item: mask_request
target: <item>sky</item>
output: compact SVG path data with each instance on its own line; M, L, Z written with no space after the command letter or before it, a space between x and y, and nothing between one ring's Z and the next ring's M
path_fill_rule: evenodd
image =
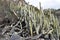
M41 5L43 9L51 8L56 9L60 8L60 0L26 0L24 1L29 2L29 4L34 6L38 8L39 8L39 2L41 2Z

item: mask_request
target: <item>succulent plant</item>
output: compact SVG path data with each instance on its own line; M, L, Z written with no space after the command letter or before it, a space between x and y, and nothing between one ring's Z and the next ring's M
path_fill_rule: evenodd
M52 37L56 39L57 40L58 40L59 36L58 27L59 29L59 23L57 17L52 13L50 9L48 9L45 13L41 7L41 3L40 5L40 9L37 8L31 5L27 4L21 5L18 3L18 6L16 3L12 2L10 2L10 8L9 6L10 10L7 14L8 16L15 15L19 21L16 23L15 24L17 25L14 25L14 23L11 24L11 29L10 33L15 33L14 29L15 30L18 29L20 31L16 33L23 37L33 37L37 35L43 34L46 35L50 35L48 34L52 35ZM22 32L21 33L21 31L22 31ZM4 32L3 31L3 33L4 33Z

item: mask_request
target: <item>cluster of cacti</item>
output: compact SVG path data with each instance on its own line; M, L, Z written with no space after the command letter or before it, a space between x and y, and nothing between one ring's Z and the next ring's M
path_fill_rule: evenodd
M56 16L53 15L53 12L52 14L50 9L47 10L49 11L44 12L43 9L39 9L33 6L28 4L29 5L24 4L26 5L19 5L21 4L16 5L10 4L10 9L16 13L15 16L16 14L17 18L21 19L20 20L21 27L20 25L21 29L23 29L23 24L22 26L21 22L25 21L25 25L26 23L25 27L28 27L24 30L27 30L28 29L30 34L28 35L33 36L35 35L33 34L37 35L42 33L43 34L47 34L45 35L51 34L53 37L58 39L58 35L60 35L58 33L59 23Z
M43 9L41 8L41 5L40 5L40 9L37 8L31 5L28 4L24 4L22 5L22 3L21 2L15 3L13 1L10 1L10 3L8 5L9 8L7 8L8 10L3 9L4 11L6 11L6 14L7 16L6 17L8 17L8 18L12 16L12 17L14 18L15 16L18 19L18 22L15 22L11 24L9 26L5 25L5 28L3 28L3 30L2 30L2 34L4 34L6 32L6 30L8 30L9 28L11 28L9 31L10 31L10 33L14 33L15 31L14 30L18 29L19 30L19 32L17 32L18 35L22 36L22 37L27 37L27 38L30 37L31 38L32 35L32 39L35 35L37 39L37 36L39 37L44 35L49 35L50 33L51 39L54 40L52 38L55 38L56 40L59 40L59 32L58 32L58 29L59 29L59 23L58 20L56 16L54 16L54 14L52 13L51 10L49 9L47 11L43 11ZM14 14L14 17L13 17ZM44 34L42 35L42 34ZM1 7L0 7L1 8ZM3 7L2 7L3 8ZM14 21L14 20L13 20ZM8 33L7 33L8 34ZM41 35L40 34L41 34ZM37 36L36 36L37 35ZM39 35L39 36L38 35Z
M14 33L17 33L18 35L26 39L29 39L29 38L36 39L37 38L38 39L38 38L41 38L41 36L44 36L43 38L47 35L49 36L50 35L51 38L50 39L52 40L55 39L55 40L59 40L59 33L60 31L59 31L59 23L57 17L54 15L54 13L51 12L51 9L48 9L44 11L41 7L41 4L40 4L40 9L37 8L37 7L34 7L34 6L30 5L27 3L27 4L24 4L22 5L22 3L19 0L14 2L14 3L13 0L12 0L8 2L6 0L5 1L3 0L0 1L0 9L1 11L0 12L1 14L3 13L5 16L3 16L4 18L8 18L11 23L8 22L9 24L2 24L2 25L0 25L0 30L2 28L2 33L1 34L6 36L7 35L8 38L8 34L10 36L10 35L13 35ZM4 2L2 3L2 2ZM5 4L5 3L7 3ZM8 3L10 3L8 4ZM7 13L5 14L5 13ZM10 20L12 20L10 21ZM3 5L2 4L3 4ZM7 19L6 19L7 20ZM16 21L15 21L16 20ZM12 21L12 22L11 21ZM14 21L14 22L13 22Z

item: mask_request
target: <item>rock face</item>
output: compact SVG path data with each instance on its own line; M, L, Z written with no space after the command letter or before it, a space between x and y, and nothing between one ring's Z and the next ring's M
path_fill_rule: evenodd
M6 1L4 0L0 0L0 25L4 23L2 22L6 20L4 20L6 15L6 11L8 10L8 5Z
M10 21L11 22L17 20L17 17L12 13L12 15L10 15L11 12L9 10L10 10L10 6L9 6L9 3L10 1L7 0L0 0L0 26L2 24ZM8 15L8 16L7 15ZM6 16L7 16L7 17Z
M4 20L5 15L2 13L0 13L0 24L2 24Z
M0 13L0 25L5 23L9 23L15 21L13 22L17 21L17 17L12 15L10 18L10 16L8 17L9 16L5 17L6 16L3 12L1 15Z

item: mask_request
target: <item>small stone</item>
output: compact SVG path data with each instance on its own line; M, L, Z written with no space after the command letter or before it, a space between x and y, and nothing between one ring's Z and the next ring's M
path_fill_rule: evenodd
M12 34L11 39L12 40L23 40L23 38L16 34Z

